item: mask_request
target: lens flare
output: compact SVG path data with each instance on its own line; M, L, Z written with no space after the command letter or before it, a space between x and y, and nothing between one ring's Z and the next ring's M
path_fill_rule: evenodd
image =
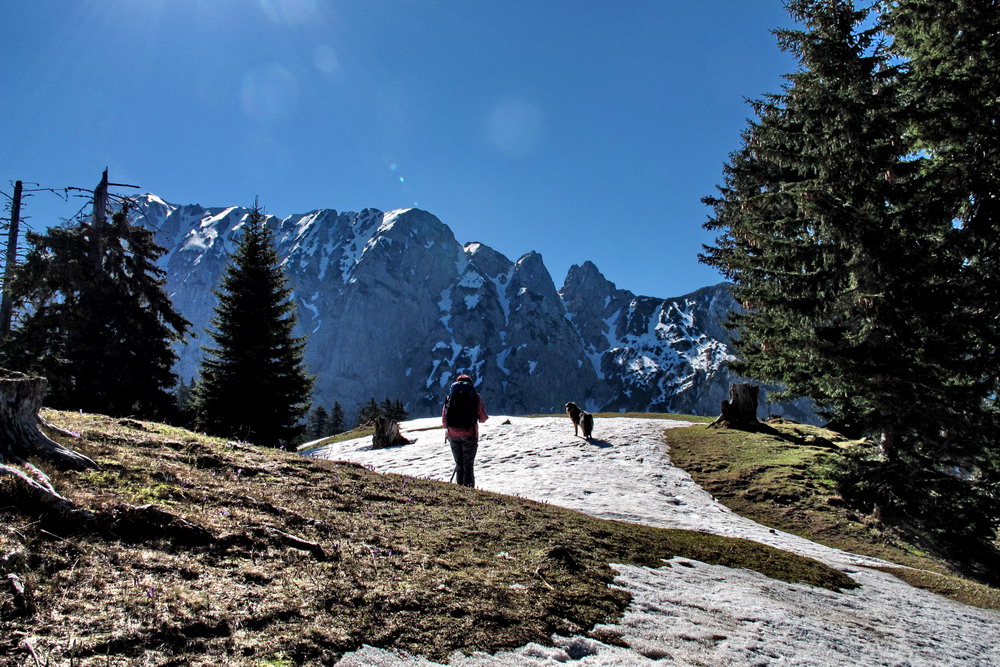
M289 26L297 25L307 20L315 13L317 6L317 0L257 0L263 11L271 20Z
M335 50L330 46L326 44L322 44L314 48L313 55L313 63L317 70L323 74L328 75L337 73L340 69L340 60Z
M493 110L487 120L487 129L489 138L493 145L509 156L516 158L523 157L533 152L537 146L541 135L543 124L541 111L534 105L523 100L515 100L501 105Z
M298 85L294 76L284 68L276 65L270 65L246 71L243 76L241 90L241 104L248 117L266 123L272 123L288 117L297 106L298 96Z

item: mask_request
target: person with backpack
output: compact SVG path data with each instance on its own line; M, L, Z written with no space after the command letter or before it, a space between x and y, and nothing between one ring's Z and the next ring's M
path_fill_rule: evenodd
M483 402L474 387L472 379L469 375L461 374L451 386L442 411L442 422L446 429L446 440L450 444L456 465L457 483L464 486L474 487L474 462L478 447L478 423L485 422L488 418Z

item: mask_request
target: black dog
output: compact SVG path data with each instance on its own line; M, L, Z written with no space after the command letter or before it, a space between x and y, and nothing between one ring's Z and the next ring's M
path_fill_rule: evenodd
M583 437L588 440L592 438L593 422L593 415L582 410L573 402L569 402L565 404L566 412L574 424L574 435L578 435L578 426L583 432Z

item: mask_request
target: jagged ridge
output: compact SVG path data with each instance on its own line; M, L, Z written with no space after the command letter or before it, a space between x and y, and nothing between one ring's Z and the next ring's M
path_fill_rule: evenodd
M724 283L673 299L645 298L617 288L590 261L571 268L561 290L557 290L538 252L528 252L515 262L481 243L460 244L441 220L423 210L342 212L326 209L282 218L267 217L299 307L299 334L310 336L304 360L316 378L316 400L326 405L337 399L350 415L371 397L401 399L414 417L436 412L449 382L459 370L474 374L490 410L495 413L559 412L569 399L593 410L648 410L714 414L729 387L727 334L719 323L735 305ZM160 262L168 272L168 289L178 310L201 332L209 325L216 299L208 297L217 285L248 210L240 207L207 208L196 205L176 206L148 194L141 199L142 222L157 231L159 243L169 250ZM177 371L184 378L195 377L206 336L180 347Z

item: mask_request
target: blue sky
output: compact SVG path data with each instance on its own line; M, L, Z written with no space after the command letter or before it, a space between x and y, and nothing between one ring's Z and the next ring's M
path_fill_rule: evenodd
M722 279L696 260L702 244L713 238L700 227L709 212L699 199L714 192L728 154L737 148L750 111L744 100L777 90L795 62L778 50L771 29L791 23L778 0L621 0L613 3L578 0L35 0L7 4L0 51L0 189L9 194L15 179L55 188L95 186L106 166L113 182L137 184L171 202L210 206L247 205L257 196L269 212L282 217L318 208L387 210L415 206L434 212L463 242L480 241L514 259L531 249L540 252L558 288L571 264L592 260L620 288L661 297L677 296ZM39 193L26 201L23 213L37 230L75 213L84 203Z

